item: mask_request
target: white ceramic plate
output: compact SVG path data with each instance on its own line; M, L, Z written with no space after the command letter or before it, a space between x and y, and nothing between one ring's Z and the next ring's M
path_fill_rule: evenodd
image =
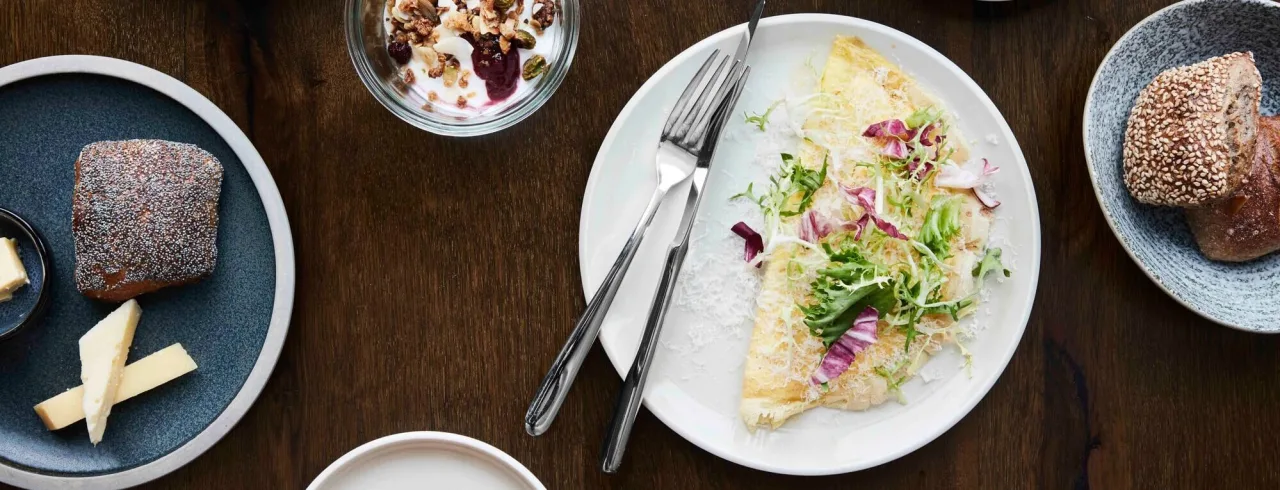
M1036 198L1026 163L1012 132L992 102L966 74L935 50L898 31L868 21L840 16L806 14L775 17L762 20L748 61L754 70L737 112L759 112L784 94L809 59L820 70L836 34L856 35L911 73L959 116L958 126L969 139L973 155L987 158L1004 169L992 178L1003 205L998 209L992 244L1004 246L1006 262L1016 271L1005 281L988 280L990 298L975 316L981 326L977 340L967 344L973 355L972 375L966 375L954 347L948 347L903 388L909 404L890 402L862 413L819 409L800 415L777 430L749 433L738 417L742 367L749 340L754 301L730 295L711 312L689 308L691 292L738 288L754 280L752 272L741 265L741 242L732 239L727 228L748 214L749 207L729 201L751 181L763 179L770 170L753 162L757 152L773 152L739 116L730 122L718 153L694 233L694 241L645 393L645 406L673 430L700 447L735 463L775 473L815 475L851 472L887 462L923 446L954 425L988 392L1014 353L1028 320L1037 284L1040 255L1040 227ZM657 184L652 162L661 123L682 89L712 49L733 50L745 26L740 25L709 37L677 56L646 82L621 112L601 147L587 184L580 224L580 266L587 295L595 292ZM603 325L600 341L618 372L624 374L633 360L666 249L678 223L688 184L673 189L660 211ZM718 267L735 268L727 274L719 270L714 281L697 281L697 276Z
M335 461L312 482L307 490L368 490L422 488L458 489L469 488L495 490L546 490L531 472L520 463L499 449L476 439L446 432L409 432L384 437L362 445Z

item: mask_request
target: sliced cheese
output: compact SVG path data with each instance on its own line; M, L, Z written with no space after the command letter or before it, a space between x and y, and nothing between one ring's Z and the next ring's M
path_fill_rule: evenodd
M91 441L95 445L101 442L111 408L114 403L128 353L141 312L136 300L129 300L87 332L79 341L82 379L84 390L82 405Z
M0 238L0 302L7 301L12 298L12 293L17 289L29 283L27 274L18 254L16 240L8 238Z
M197 369L197 365L180 344L174 344L125 367L119 386L115 394L115 403L117 404L162 385ZM86 418L83 405L85 391L83 386L78 386L51 398L35 406L36 412L49 430L59 430Z

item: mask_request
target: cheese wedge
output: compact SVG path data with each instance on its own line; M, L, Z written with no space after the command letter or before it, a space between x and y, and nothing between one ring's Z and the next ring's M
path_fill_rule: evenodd
M197 369L197 365L185 350L181 344L174 344L125 367L119 386L115 394L115 403L117 404L151 390ZM83 405L85 391L83 386L78 386L51 398L35 406L35 411L49 430L59 430L86 418Z
M27 274L18 254L16 240L8 238L0 238L0 302L11 300L14 291L30 282Z
M127 356L141 312L136 300L129 300L87 332L79 341L81 364L81 376L84 390L82 406L89 432L90 441L95 445L102 440L110 410L115 401Z

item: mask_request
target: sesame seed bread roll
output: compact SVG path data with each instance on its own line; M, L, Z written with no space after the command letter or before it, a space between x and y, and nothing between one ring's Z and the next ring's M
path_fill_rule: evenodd
M1191 229L1203 254L1211 260L1238 262L1252 260L1280 249L1280 117L1261 118L1254 161L1248 178L1237 193L1227 200L1207 206L1187 209L1186 215Z
M1203 205L1231 197L1249 175L1254 158L1260 99L1261 77L1255 65L1252 53L1234 53L1160 73L1140 94L1130 114L1123 150L1125 184L1132 196L1139 201L1147 204L1189 207Z

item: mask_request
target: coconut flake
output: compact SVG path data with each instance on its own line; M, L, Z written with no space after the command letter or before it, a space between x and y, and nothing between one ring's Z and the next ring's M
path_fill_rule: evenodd
M469 59L473 50L472 45L464 39L460 37L448 37L439 40L434 46L434 50L438 53L450 55L460 59Z

